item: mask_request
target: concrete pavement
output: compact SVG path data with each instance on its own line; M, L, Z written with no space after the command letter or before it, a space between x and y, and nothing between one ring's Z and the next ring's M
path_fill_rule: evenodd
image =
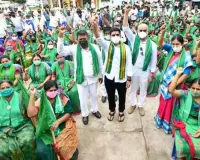
M82 122L81 115L75 117L77 123L79 139L79 160L170 160L171 153L173 144L173 140L171 135L166 135L162 130L155 127L153 119L156 113L158 106L159 100L159 96L155 98L148 98L145 107L146 115L143 117L140 116L137 109L132 115L128 115L127 110L129 106L129 95L127 100L125 116L125 121L121 123L118 122L118 112L115 116L114 121L111 122L107 120L108 111L108 101L104 105L101 101L101 92L99 91L98 99L99 109L102 115L102 119L97 119L90 113L89 120L89 124L85 126Z

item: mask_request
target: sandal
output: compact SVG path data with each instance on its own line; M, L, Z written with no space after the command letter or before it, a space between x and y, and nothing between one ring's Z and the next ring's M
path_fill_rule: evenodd
M118 121L121 122L123 122L125 118L124 113L119 113Z
M109 114L107 118L109 121L113 121L115 113L116 112L109 112Z

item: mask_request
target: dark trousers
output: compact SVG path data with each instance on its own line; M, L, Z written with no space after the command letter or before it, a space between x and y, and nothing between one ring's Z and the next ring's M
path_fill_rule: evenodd
M126 94L126 83L117 83L113 81L115 80L109 80L105 75L105 77L104 81L108 97L109 105L109 110L112 112L114 112L116 107L115 100L115 90L117 90L119 97L119 112L124 112L125 108Z

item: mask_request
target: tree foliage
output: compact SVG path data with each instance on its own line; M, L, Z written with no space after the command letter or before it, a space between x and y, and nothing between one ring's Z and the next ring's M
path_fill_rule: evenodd
M25 0L9 0L10 2L17 3L25 3L27 1Z

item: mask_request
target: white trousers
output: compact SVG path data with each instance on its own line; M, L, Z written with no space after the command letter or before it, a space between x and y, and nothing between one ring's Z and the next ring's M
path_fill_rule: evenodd
M91 106L91 112L95 113L96 112L98 111L97 96L97 83L92 83L94 84L86 85L77 85L79 95L81 111L82 116L85 117L89 115L88 110L88 97L89 95Z
M103 81L101 85L101 92L103 97L107 97L107 92L105 86L104 79L103 77Z
M131 85L130 102L131 103L130 106L134 106L135 105L139 107L143 107L145 104L146 97L147 93L148 81L148 76L143 74L144 75L140 74L142 75L135 73L132 77ZM137 92L140 87L140 90L139 101L137 101Z

